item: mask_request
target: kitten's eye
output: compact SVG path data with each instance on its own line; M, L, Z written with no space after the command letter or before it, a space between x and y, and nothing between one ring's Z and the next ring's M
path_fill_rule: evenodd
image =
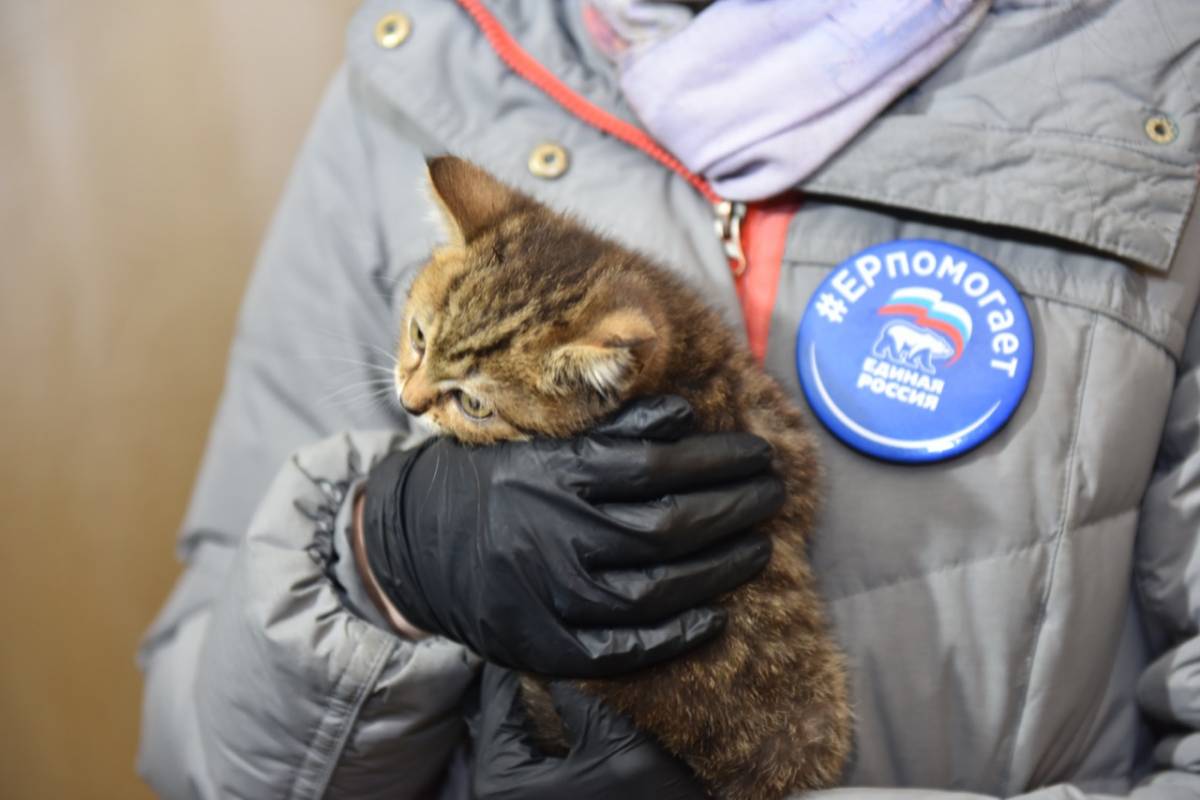
M410 341L414 349L420 353L424 352L426 343L424 333L415 316L410 322L410 332L409 330Z
M491 416L493 412L489 403L481 399L460 390L456 395L458 404L464 413L469 417L480 420L485 419Z

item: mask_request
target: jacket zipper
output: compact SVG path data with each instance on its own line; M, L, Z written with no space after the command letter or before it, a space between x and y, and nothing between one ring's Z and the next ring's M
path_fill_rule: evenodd
M715 215L714 228L726 256L729 261L734 277L739 280L749 266L742 239L742 223L747 214L747 205L741 202L725 200L721 200L714 204Z

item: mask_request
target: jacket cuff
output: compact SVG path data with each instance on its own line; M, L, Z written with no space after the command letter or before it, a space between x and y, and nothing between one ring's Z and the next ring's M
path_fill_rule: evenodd
M218 796L286 797L418 797L438 781L447 759L464 736L459 702L474 678L478 661L459 645L439 637L410 643L349 611L347 586L337 574L336 526L350 489L372 460L399 444L388 434L336 437L299 452L284 468L265 497L235 558L228 581L216 602L200 654L193 697L206 753L206 765Z
M366 478L359 478L350 485L334 522L333 557L333 578L347 608L360 618L383 630L392 630L392 626L372 600L355 561L351 540L353 533L353 519L355 498L366 483Z

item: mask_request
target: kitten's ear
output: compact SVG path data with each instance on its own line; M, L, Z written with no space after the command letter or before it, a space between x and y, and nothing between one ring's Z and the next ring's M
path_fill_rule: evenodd
M549 354L541 388L551 393L565 395L581 391L592 391L609 400L619 399L630 389L657 343L657 335L649 318L637 309L623 309L608 313L590 330L576 341L558 347Z
M468 243L483 230L493 225L528 202L523 196L508 187L474 164L454 156L442 156L427 161L433 197L443 215L452 240L456 245Z

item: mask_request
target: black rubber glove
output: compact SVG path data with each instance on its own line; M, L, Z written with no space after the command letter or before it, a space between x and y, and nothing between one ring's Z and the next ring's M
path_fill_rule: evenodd
M393 453L373 468L367 484L363 528L368 563L388 597L413 626L460 641L488 660L526 671L565 677L599 677L630 671L674 657L721 632L726 612L706 604L757 574L769 560L770 544L764 535L737 536L770 516L783 502L783 484L769 472L770 447L749 434L686 435L691 427L691 408L679 397L638 401L590 434L573 440L540 439L475 448L439 438L416 450Z
M549 689L565 725L570 750L562 759L543 754L528 737L527 718L519 698L517 674L490 663L484 668L480 689L480 711L470 722L472 742L472 787L475 800L612 800L702 800L707 797L687 766L665 751L656 741L635 729L629 721L595 699L562 682L550 682Z

